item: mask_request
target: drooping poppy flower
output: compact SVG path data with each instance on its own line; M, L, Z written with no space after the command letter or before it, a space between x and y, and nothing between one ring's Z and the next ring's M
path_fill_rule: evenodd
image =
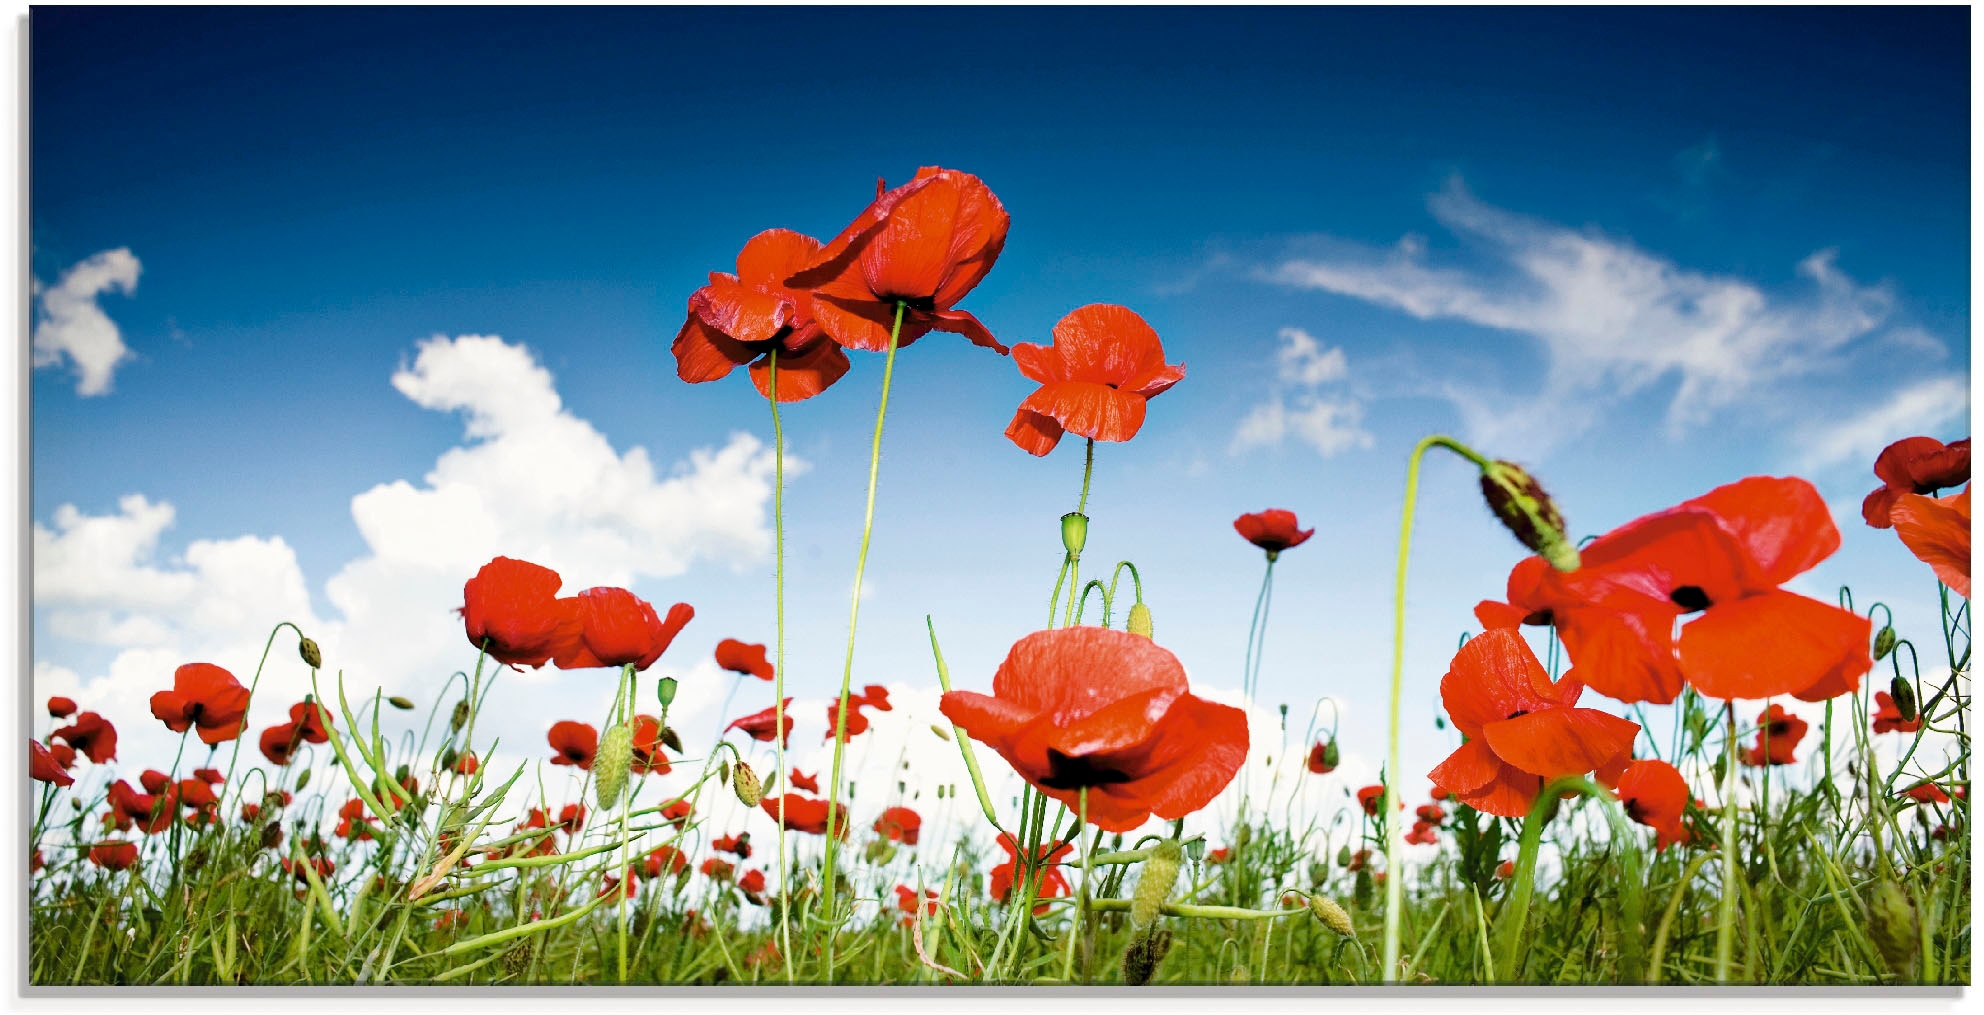
M139 793L123 780L117 780L108 788L107 798L111 811L104 818L120 830L128 830L134 825L146 834L158 834L170 828L179 815L176 790L168 776L160 779L143 780L149 792ZM162 775L148 771L145 775Z
M339 822L332 833L337 837L354 840L371 838L371 823L377 820L361 799L354 797L345 802L338 811Z
M665 822L678 829L684 826L693 814L693 807L687 799L678 799L661 808L660 815Z
M1368 849L1363 849L1355 852L1345 866L1347 870L1354 873L1369 866L1372 855L1372 851Z
M881 711L893 711L892 706L889 700L889 692L885 686L871 684L865 686L859 697L865 706Z
M1244 539L1265 551L1271 560L1276 559L1281 552L1307 541L1314 533L1314 529L1301 530L1295 513L1284 509L1266 509L1259 512L1243 514L1234 520L1234 528Z
M1452 792L1442 786L1436 784L1432 787L1430 795L1434 801L1447 801L1453 798Z
M291 706L288 713L292 724L296 727L296 734L305 742L315 744L325 743L329 740L328 730L332 723L331 713L318 703L310 701L304 701Z
M1739 750L1739 757L1743 765L1755 767L1766 765L1789 765L1795 762L1794 749L1808 730L1808 722L1775 704L1771 704L1758 718L1759 727L1755 745Z
M897 345L904 348L931 330L962 334L974 344L1008 352L972 314L953 308L989 271L1004 245L1010 218L994 194L973 174L924 166L912 181L887 191L879 180L877 199L815 257L807 267L784 280L788 287L812 289L814 321L841 347L886 353L898 303L905 306Z
M1245 757L1249 740L1243 711L1190 694L1184 669L1174 655L1142 636L1099 627L1081 626L1032 633L1016 643L993 676L992 696L964 690L944 694L939 705L944 715L965 732L996 750L1030 784L1080 814L1085 789L1087 821L1107 831L1130 832L1153 816L1178 819L1207 805L1233 779Z
M1589 772L1630 754L1639 725L1598 710L1574 707L1584 688L1568 677L1554 685L1526 642L1510 629L1495 629L1468 640L1457 653L1441 683L1442 700L1455 726L1468 740L1430 773L1431 780L1479 811L1505 817L1523 817L1547 779Z
M1922 719L1919 713L1915 719L1904 721L1891 695L1884 690L1875 694L1877 710L1873 718L1872 729L1875 734L1892 732L1913 733L1921 729Z
M1412 828L1404 837L1404 841L1409 844L1435 845L1438 841L1437 825L1421 820L1415 821Z
M778 797L764 797L760 803L761 808L776 822L780 820L781 807L785 814L784 825L788 830L799 831L823 836L828 834L829 804L826 800L813 799L789 793ZM833 811L834 835L845 839L849 823L844 807L835 807Z
M712 841L712 848L718 851L731 853L742 859L748 859L751 854L748 832L740 832L735 835L718 837Z
M72 748L86 756L95 764L102 764L115 759L116 755L117 734L114 725L92 710L79 714L72 725L54 731L49 739L64 741Z
M1905 546L1922 562L1929 565L1941 582L1968 599L1970 584L1970 492L1967 488L1949 497L1936 498L1910 493L1899 496L1890 513L1895 532Z
M1922 803L1942 804L1951 802L1951 797L1932 782L1926 781L1901 791L1903 795Z
M736 639L726 638L719 642L715 650L715 660L721 668L740 674L754 676L766 681L772 681L775 676L774 668L766 658L766 645L745 643Z
M1385 792L1384 786L1380 784L1363 786L1355 793L1360 806L1367 815L1375 817L1378 813L1379 803Z
M738 729L755 741L770 742L781 734L777 729L777 706L739 718L732 722L726 729ZM788 697L783 702L785 713L782 732L787 747L789 740L794 722L790 709L792 698Z
M632 720L630 770L635 775L657 774L666 776L671 770L671 766L663 751L663 726L658 718L646 715L638 715Z
M576 837L583 829L588 811L580 804L566 804L560 811L558 822L558 827L568 835Z
M939 893L935 890L925 890L920 897L917 891L906 886L899 885L894 888L898 898L897 907L904 915L901 919L901 925L907 927L914 923L919 911L928 916L935 916L938 907Z
M717 272L688 299L688 316L671 346L680 379L692 383L714 381L728 375L736 366L749 364L749 375L761 394L770 397L771 354L777 353L778 401L791 403L820 393L847 373L850 362L840 346L827 338L814 319L814 301L811 289L790 287L785 281L812 263L823 249L819 240L790 230L770 229L751 237L738 256L736 274Z
M662 845L646 855L641 866L641 875L650 878L679 873L687 869L690 861L681 851L672 846Z
M1340 759L1340 754L1335 742L1332 740L1327 742L1319 741L1312 745L1307 757L1306 768L1313 774L1327 774L1335 770Z
M586 771L591 771L598 745L598 734L596 729L589 724L567 720L554 723L548 732L547 739L554 753L551 763L555 765L572 765Z
M1628 816L1639 823L1653 828L1657 834L1657 850L1663 850L1672 844L1692 842L1692 833L1682 820L1691 795L1685 779L1673 765L1664 761L1648 759L1632 761L1619 778L1616 793Z
M733 875L734 867L726 861L713 857L705 860L699 869L702 874L716 880L729 880Z
M851 738L867 731L870 724L868 718L860 711L866 703L859 695L852 695L848 700L849 710L844 731L845 738ZM823 735L823 740L831 740L840 728L840 702L836 700L828 703L826 711L827 727Z
M1970 476L1969 438L1946 444L1925 436L1914 436L1897 441L1887 447L1877 456L1873 471L1883 483L1863 500L1863 519L1874 528L1888 528L1892 525L1891 510L1899 498L1905 494L1928 495L1968 483Z
M173 732L184 733L191 727L197 727L199 739L211 746L237 738L244 728L244 719L249 699L249 691L226 669L210 663L189 663L176 668L173 689L158 692L150 697L151 712Z
M134 865L138 858L138 848L136 843L127 841L107 841L94 844L89 851L88 856L89 861L96 866L111 870L126 870Z
M1050 453L1066 432L1105 442L1126 442L1136 435L1145 419L1147 401L1168 389L1186 376L1184 364L1167 365L1158 335L1142 317L1122 306L1093 303L1070 312L1053 327L1053 344L1017 343L1012 354L1021 374L1041 386L1023 400L1005 433L1018 447L1038 457Z
M815 793L820 792L816 775L807 775L794 767L790 772L789 781L792 788Z
M47 701L47 709L50 716L57 719L66 718L76 712L78 706L73 699L61 696L52 696Z
M1429 803L1418 807L1416 811L1416 816L1419 821L1437 825L1444 821L1446 817L1446 812L1436 804Z
M296 723L286 723L266 728L259 738L259 748L266 758L272 763L279 766L287 766L292 762L294 753L303 741Z
M896 841L908 846L917 846L922 820L919 814L911 808L900 806L886 808L874 823L873 830L890 841Z
M1035 898L1043 900L1069 894L1070 886L1058 867L1073 850L1072 842L1050 850L1051 844L1043 844L1037 848L1033 859L1039 873L1039 883ZM991 896L1000 903L1007 903L1015 888L1016 867L1020 859L1020 849L1017 840L1009 833L1001 832L997 844L1007 853L1007 859L991 869L988 887ZM1043 902L1036 904L1034 915L1044 915L1050 908Z
M63 768L52 753L38 741L31 738L28 740L29 752L29 771L31 779L52 784L59 787L71 785L74 780Z
M554 654L553 663L560 669L632 666L642 672L655 662L694 615L694 608L683 602L671 607L665 620L659 617L651 604L623 588L602 587L585 590L574 598L580 633L578 640L567 643Z
M464 606L459 609L470 644L480 649L486 644L489 657L506 665L540 667L559 653L576 651L580 628L577 600L556 597L563 580L555 571L529 562L498 556L484 566L464 585Z
M211 786L225 782L225 775L217 769L209 768L196 768L193 773L194 777Z

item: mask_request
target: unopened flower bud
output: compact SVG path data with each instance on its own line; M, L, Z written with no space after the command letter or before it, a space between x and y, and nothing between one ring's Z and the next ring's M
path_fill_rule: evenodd
M1251 841L1251 826L1241 825L1234 833L1232 847L1237 852L1245 848Z
M938 724L932 724L930 728L933 733L947 742L951 742L953 738L950 732L942 726Z
M1869 934L1891 969L1898 976L1908 976L1912 970L1920 935L1919 916L1912 900L1902 887L1884 876L1877 881L1868 897Z
M1898 637L1890 625L1884 625L1877 633L1874 640L1872 658L1877 662L1882 660L1894 651L1898 642Z
M1183 850L1174 838L1160 841L1154 848L1152 854L1145 862L1132 898L1130 912L1132 926L1141 930L1154 924L1174 887L1182 866Z
M460 731L466 724L471 714L471 705L468 699L464 698L458 702L451 713L450 728L454 731Z
M1149 983L1171 944L1172 934L1169 930L1155 929L1148 933L1134 935L1123 957L1123 983L1128 986L1141 986Z
M404 696L392 696L387 699L388 703L399 710L410 711L416 707L415 703Z
M1148 639L1152 637L1152 621L1150 609L1142 601L1133 605L1129 612L1126 628L1129 633L1142 636Z
M664 710L671 705L676 695L678 683L674 678L665 676L659 679L657 685L657 697Z
M299 647L299 653L303 661L313 669L320 669L322 664L321 650L316 642L308 637L300 638Z
M1914 722L1918 716L1918 705L1912 683L1903 677L1897 676L1891 680L1890 693L1897 712L1902 722Z
M610 727L601 738L595 756L593 769L596 780L596 799L602 811L617 806L622 791L627 783L629 766L632 760L632 732L629 724L621 723Z
M1371 870L1368 866L1358 869L1354 882L1353 893L1353 899L1358 908L1369 908L1373 899L1375 887Z
M262 828L260 839L261 846L265 849L275 849L280 846L283 838L283 829L279 823L272 820Z
M736 766L732 774L732 787L739 801L747 808L756 808L763 797L762 782L749 765L741 761Z
M311 774L311 769L305 768L299 774L295 782L294 787L297 792L303 791L307 786L310 780Z
M670 727L663 727L660 732L659 737L662 744L679 754L684 752L683 744L677 732Z
M1326 926L1343 937L1354 937L1354 927L1348 913L1337 903L1320 895L1311 895L1309 899L1309 907L1314 915Z
M1339 848L1336 858L1337 864L1342 867L1348 868L1352 861L1352 853L1347 843Z
M1553 568L1561 572L1575 571L1580 563L1578 551L1566 533L1563 518L1548 494L1528 472L1514 463L1499 460L1489 463L1481 469L1480 484L1485 499L1497 516L1522 544L1545 559Z
M1061 523L1062 540L1067 553L1078 560L1085 546L1088 522L1088 517L1078 512L1071 512L1062 516Z
M870 863L880 865L889 863L895 857L897 850L894 844L884 839L877 839L871 841L864 850L866 858Z
M1323 762L1326 769L1334 769L1340 764L1340 750L1336 742L1332 739L1324 745L1323 756Z

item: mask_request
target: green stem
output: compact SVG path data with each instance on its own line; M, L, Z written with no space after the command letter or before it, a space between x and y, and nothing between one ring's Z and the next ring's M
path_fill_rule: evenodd
M828 818L830 826L839 819L838 797L841 787L855 642L865 565L872 534L875 497L879 472L879 455L900 332L907 304L898 301L885 362L881 393L871 447L870 470L866 498L863 529L851 598L849 634L838 701L830 777ZM826 839L821 892L822 901L832 905L837 894L836 869L838 835L829 827ZM832 984L834 948L837 935L830 920L825 954L825 981Z
M1069 931L1069 938L1065 953L1061 979L1065 982L1072 980L1077 943L1086 914L1090 881L1090 862L1095 850L1091 847L1084 850L1081 887L1075 916ZM1088 808L1088 787L1082 787L1079 798L1079 821L1073 836L1078 840L1087 825Z
M1081 598L1081 587L1079 575L1080 551L1068 553L1066 564L1071 595L1066 606L1062 627L1073 626L1077 599ZM1094 459L1094 438L1089 438L1086 443L1085 462L1081 492L1076 510L1076 514L1084 514L1091 484ZM1057 579L1056 593L1058 597L1060 584ZM1050 613L1050 627L1052 622Z
M1735 794L1738 744L1732 702L1725 705L1725 727L1726 737L1724 781L1722 791L1722 825L1721 862L1723 881L1717 925L1715 970L1717 983L1728 983L1734 943L1734 923L1737 894L1735 887L1736 879L1742 876L1738 869L1736 852L1737 840L1737 820Z
M1513 885L1498 918L1499 958L1497 980L1513 980L1525 944L1524 931L1535 885L1535 871L1546 815L1565 792L1574 792L1600 802L1619 853L1618 874L1621 925L1619 931L1622 982L1637 984L1644 975L1641 966L1644 879L1638 838L1627 815L1610 792L1583 776L1565 776L1551 781L1542 788L1524 821Z
M958 746L984 816L997 832L1005 831L999 822L968 736L962 728L952 724L951 729L954 741ZM951 690L948 668L941 653L932 619L926 614L926 626L929 632L939 681L942 692L948 694Z
M787 789L786 747L784 706L785 656L783 557L783 438L778 396L778 351L775 345L768 357L768 392L774 439L775 613L776 617L774 715L776 777L781 791ZM793 983L795 974L790 931L790 885L786 845L785 792L779 795L777 876L780 904L780 953L788 958L782 964L789 985Z

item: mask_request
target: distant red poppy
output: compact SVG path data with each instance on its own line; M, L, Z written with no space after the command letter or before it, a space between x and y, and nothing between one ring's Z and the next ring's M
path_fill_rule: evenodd
M1547 778L1587 773L1629 754L1639 725L1594 709L1574 707L1584 688L1568 677L1554 685L1526 642L1510 629L1495 629L1470 639L1459 649L1441 683L1442 700L1456 728L1469 739L1429 774L1432 781L1451 790L1461 801L1485 813L1511 818L1525 815Z
M1925 781L1902 791L1902 795L1923 803L1943 804L1951 802L1951 797L1932 782Z
M816 775L808 775L795 768L790 771L789 779L791 787L795 789L816 793L820 792Z
M1404 837L1404 841L1409 844L1433 845L1438 843L1437 825L1421 820L1415 821L1412 828Z
M1314 774L1328 774L1336 769L1339 755L1334 741L1317 741L1308 753L1306 765L1308 771Z
M240 736L250 693L226 669L209 663L189 663L176 668L173 689L156 692L150 697L151 712L174 732L185 733L189 727L196 726L201 740L210 745L226 742Z
M547 739L554 753L551 763L555 765L572 765L587 771L591 771L598 745L598 734L596 729L589 724L568 720L554 723L548 732Z
M1930 566L1940 581L1968 599L1970 586L1970 492L1967 487L1955 495L1937 498L1910 493L1898 496L1890 514L1894 529L1904 545L1920 560Z
M642 672L658 659L694 615L693 607L679 602L670 608L666 621L659 617L651 604L623 588L604 587L588 589L573 597L580 626L580 638L564 644L554 656L553 663L561 669L632 666Z
M169 827L174 819L176 809L173 801L157 799L152 793L139 793L124 780L119 779L108 786L106 800L111 810L104 815L105 822L121 831L128 831L135 825L142 825L146 834L154 834Z
M1369 866L1372 854L1371 850L1363 849L1355 852L1351 857L1349 863L1345 865L1348 871L1355 872Z
M1417 808L1416 815L1418 820L1436 825L1444 821L1447 815L1445 811L1436 804L1428 803Z
M749 859L751 852L748 832L740 832L734 835L717 837L712 842L712 848L718 851L731 853L741 859Z
M286 723L266 728L259 738L259 749L273 765L286 766L292 762L294 753L301 744L302 739L295 723Z
M1219 847L1209 851L1205 856L1205 863L1212 865L1223 865L1232 862L1232 849L1228 847Z
M666 776L671 770L671 766L663 751L662 724L655 716L638 715L632 720L630 770L635 775L657 774Z
M736 886L754 901L765 891L766 883L766 878L762 870L756 869L749 869L737 879Z
M467 925L469 921L469 915L467 911L458 909L452 909L444 911L433 920L432 927L436 932L447 932L459 929Z
M1050 843L1038 846L1034 858L1035 863L1041 865L1037 898L1043 900L1069 894L1070 886L1058 867L1073 850L1072 842L1049 851ZM991 869L988 887L991 895L997 902L1006 903L1015 888L1016 866L1020 858L1020 849L1017 840L1009 833L1001 832L997 840L998 844L1007 854L1007 860ZM1044 902L1036 905L1034 915L1043 915L1050 908Z
M1362 787L1356 793L1356 797L1362 809L1367 815L1375 817L1378 813L1379 803L1385 792L1384 785L1375 784Z
M30 858L30 874L36 873L45 867L45 862L40 849L37 848L32 851Z
M784 825L787 829L825 836L828 832L829 802L788 793L778 797L767 796L761 800L760 807L775 821L779 821L782 806L785 813ZM835 835L845 839L849 822L844 807L834 808Z
M687 799L677 799L661 809L660 814L664 821L677 828L681 828L693 814L693 807Z
M1173 654L1144 637L1101 627L1080 626L1032 633L1016 643L993 676L991 695L968 691L946 692L939 703L944 715L971 736L992 747L1028 782L1074 811L1080 809L1085 788L1087 820L1106 831L1128 832L1155 816L1174 820L1203 808L1231 781L1245 758L1249 740L1244 712L1190 694L1184 669Z
M579 835L584 826L587 814L586 809L580 804L566 804L560 811L558 822L558 827L568 835L573 836Z
M53 754L40 742L31 738L28 740L29 754L29 772L31 779L52 784L56 786L67 786L72 784L74 780L61 766Z
M728 880L732 877L734 870L733 865L721 859L712 857L705 860L699 869L702 874L716 880Z
M209 785L218 785L225 782L225 775L217 769L209 768L196 768L193 773L193 777Z
M61 696L52 696L47 701L47 709L50 716L54 718L66 718L76 711L77 705L73 699Z
M49 739L64 741L75 750L85 755L95 764L102 764L115 759L116 755L117 734L114 725L93 711L86 711L77 716L73 724L54 731Z
M1915 719L1905 721L1901 718L1899 710L1890 694L1884 690L1875 694L1877 710L1873 718L1872 729L1874 734L1879 734L1891 732L1912 733L1919 731L1922 726L1922 719L1919 714Z
M1265 551L1273 559L1281 552L1305 542L1314 534L1314 529L1301 530L1294 512L1283 509L1267 509L1262 511L1244 514L1235 519L1234 528L1244 539Z
M331 713L318 703L306 701L292 705L288 712L291 722L296 728L297 735L305 742L317 744L328 742L328 730L332 723Z
M885 191L802 270L785 279L785 286L812 289L814 321L841 347L874 352L886 352L898 302L906 306L897 345L904 348L931 330L955 333L1004 354L1008 352L970 312L952 309L990 270L1005 242L1010 219L998 200L977 176L926 166L907 184Z
M755 741L770 742L780 735L777 729L777 706L734 720L726 729L738 729ZM792 698L788 697L784 701L783 736L788 747L794 721L790 709Z
M555 571L533 563L500 556L483 566L464 586L464 605L460 610L469 642L480 650L486 641L488 657L506 665L540 667L560 652L574 652L577 648L580 629L577 599L556 597L563 580Z
M241 820L245 823L252 824L258 822L262 812L262 805L258 803L242 803L240 810Z
M1793 765L1795 747L1808 730L1808 722L1772 703L1758 718L1759 727L1755 746L1739 750L1739 757L1744 766Z
M371 823L377 820L367 808L363 800L354 797L343 803L338 812L339 821L334 830L334 835L341 838L355 840L372 838Z
M716 272L688 300L688 315L672 346L680 379L692 383L714 381L728 375L736 366L750 364L749 375L761 394L770 396L771 353L777 352L779 402L798 401L820 393L847 373L850 362L840 346L828 339L814 320L814 299L810 289L789 287L785 280L810 264L823 248L817 239L786 229L770 229L751 237L737 257L736 274Z
M89 851L88 858L91 863L99 867L112 870L124 870L133 866L138 860L138 848L136 843L127 841L107 841L94 844Z
M211 785L205 781L196 778L180 780L178 784L179 799L184 806L199 809L210 808L216 805L217 797Z
M913 924L920 909L925 915L935 916L939 901L939 893L934 890L925 890L920 897L917 891L906 886L899 885L894 888L898 898L897 907L904 915L900 920L904 927Z
M651 852L644 858L641 868L641 874L649 878L678 873L687 869L690 861L681 851L672 846L662 845Z
M879 711L893 711L892 706L889 700L889 693L886 686L871 684L865 686L859 697L865 705Z
M1514 860L1504 860L1495 869L1494 876L1498 879L1506 880L1512 878L1514 873Z
M1020 448L1038 457L1050 453L1066 431L1099 441L1124 442L1134 438L1146 417L1146 402L1184 378L1184 365L1167 365L1159 337L1144 319L1124 306L1093 303L1070 312L1053 327L1053 344L1017 343L1012 354L1021 374L1041 386L1023 400L1005 433Z
M1662 850L1673 844L1692 842L1692 833L1684 823L1684 814L1691 795L1685 779L1673 765L1664 761L1648 759L1631 762L1620 777L1616 792L1628 816L1637 822L1652 828L1657 832L1657 849Z
M720 667L736 673L755 676L766 681L772 681L775 676L774 668L766 659L766 645L745 643L735 639L726 638L719 642L715 650L715 660Z
M637 893L637 866L631 865L620 873L619 880L625 898L634 898ZM611 873L605 873L602 878L602 886L595 896L599 898L610 896L615 892L615 876Z
M473 776L479 769L479 760L473 752L466 752L459 755L450 767L450 771L457 775L466 776Z
M873 830L891 841L898 841L907 846L917 846L922 820L917 812L907 807L894 806L886 809L874 823Z
M1430 795L1434 801L1447 801L1453 799L1453 794L1444 787L1436 784L1432 787Z
M1968 483L1970 476L1969 438L1946 444L1925 436L1914 436L1891 443L1877 457L1873 470L1883 485L1870 492L1863 502L1863 519L1874 528L1888 528L1892 525L1891 510L1899 498L1905 494L1928 495Z

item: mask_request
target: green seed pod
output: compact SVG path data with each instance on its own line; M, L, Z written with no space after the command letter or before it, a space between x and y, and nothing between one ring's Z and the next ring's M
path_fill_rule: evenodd
M1897 712L1902 722L1913 722L1918 716L1918 705L1912 683L1901 676L1896 676L1891 680L1890 693Z
M628 724L622 723L609 728L601 738L596 752L593 770L596 781L596 799L601 809L606 810L616 806L627 781L629 768L632 760L632 731Z
M1919 915L1913 902L1906 891L1894 881L1884 877L1877 881L1868 898L1869 934L1891 969L1899 977L1908 978L1912 972L1920 937Z
M761 780L748 765L739 761L732 774L732 787L739 801L747 808L756 808L763 797L763 788Z
M1148 638L1152 638L1152 621L1150 609L1142 601L1133 605L1129 612L1126 628L1128 632Z
M1564 520L1550 497L1533 476L1515 463L1497 460L1482 466L1479 485L1490 508L1523 545L1541 556L1559 572L1573 572L1579 567L1580 558L1577 549L1566 533Z
M1061 523L1061 534L1065 550L1073 558L1078 559L1084 549L1089 518L1078 512L1071 512L1062 516Z
M1872 657L1875 662L1883 660L1894 651L1898 642L1898 636L1890 625L1884 625L1877 633L1874 640Z
M410 711L416 707L415 703L404 696L392 696L387 699L388 703L399 710Z
M730 779L730 761L726 758L720 760L717 772L717 782L720 784L727 784Z
M297 777L293 788L299 793L305 789L310 781L311 773L311 769L306 768L301 771Z
M1157 921L1162 907L1172 892L1182 867L1183 850L1176 840L1168 839L1160 842L1154 847L1152 855L1145 861L1133 895L1130 911L1132 926L1140 930L1150 927Z
M300 638L299 647L299 654L304 662L314 670L321 668L322 662L321 650L316 642L308 637Z
M1309 901L1309 906L1313 914L1326 926L1338 934L1347 938L1354 937L1354 927L1348 913L1337 903L1320 895L1311 895Z
M451 746L444 748L440 758L441 768L445 770L452 770L460 759L459 753Z
M1143 986L1150 982L1171 944L1172 935L1169 930L1155 929L1148 933L1134 936L1123 956L1123 983L1128 986Z
M664 711L670 706L676 695L678 684L674 678L664 676L657 682L657 697Z
M663 726L659 735L659 739L665 746L679 754L684 752L683 744L677 732L670 727Z
M457 703L452 712L450 720L450 727L452 731L460 731L467 723L471 714L471 703L465 698Z
M871 841L865 849L865 854L870 863L878 865L884 865L892 861L897 853L897 847L892 843L883 839L877 839Z
M1332 769L1337 768L1341 761L1340 750L1335 740L1333 739L1325 744L1322 758L1325 768Z

